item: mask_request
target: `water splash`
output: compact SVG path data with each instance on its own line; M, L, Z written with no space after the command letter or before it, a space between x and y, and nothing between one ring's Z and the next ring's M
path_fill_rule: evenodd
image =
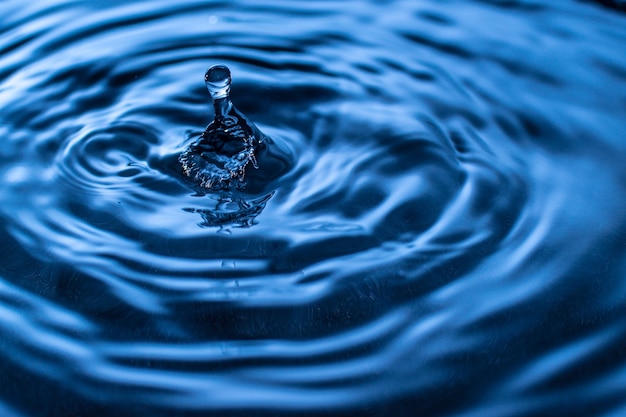
M210 190L242 189L246 186L245 175L250 166L258 170L257 157L259 152L267 146L269 139L241 112L234 106L230 98L231 73L228 67L224 65L214 65L209 68L205 74L205 82L208 90L211 95L215 112L215 118L208 126L198 141L191 145L179 158L182 165L184 174L201 187Z

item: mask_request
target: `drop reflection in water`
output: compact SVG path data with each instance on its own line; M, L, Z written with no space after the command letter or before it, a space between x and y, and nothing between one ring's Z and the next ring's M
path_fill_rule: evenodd
M220 196L214 208L210 209L202 209L188 208L184 211L195 213L199 213L202 217L203 221L197 225L204 227L226 227L231 226L246 227L250 227L255 224L254 222L256 218L263 210L274 193L273 192L259 198L247 200L241 198L233 199L226 196Z
M217 193L215 206L210 209L186 208L185 211L200 213L203 219L199 226L206 227L226 227L230 226L249 227L253 225L255 219L262 211L274 192L266 193L260 197L245 199L240 196L235 197L232 191L245 191L249 188L247 178L251 170L269 169L269 162L260 166L257 160L270 159L266 148L272 143L271 139L260 131L253 122L234 106L230 98L231 73L226 65L213 65L205 73L205 83L213 101L215 116L198 140L189 147L179 158L184 173L192 182L193 186L199 186L201 195L207 192Z

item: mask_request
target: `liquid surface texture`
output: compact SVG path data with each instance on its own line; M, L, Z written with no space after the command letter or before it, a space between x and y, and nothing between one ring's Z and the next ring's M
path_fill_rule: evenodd
M598 3L569 0L277 1L0 1L0 416L395 416L514 417L521 416L618 417L626 414L626 140L626 14ZM204 191L185 175L178 160L216 116L202 76L212 64L226 64L232 72L231 96L236 107L272 141L265 164L246 168L246 190Z

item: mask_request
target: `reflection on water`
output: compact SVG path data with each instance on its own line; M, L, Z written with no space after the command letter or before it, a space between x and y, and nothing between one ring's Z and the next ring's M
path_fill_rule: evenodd
M201 214L203 221L199 225L205 227L218 227L222 228L230 226L246 227L250 227L255 224L256 217L261 213L265 206L272 196L273 192L257 199L247 200L242 198L232 197L227 194L218 194L215 207L208 209L203 209L185 208L184 211Z
M0 414L11 416L264 415L619 416L626 406L625 300L626 176L623 169L626 96L625 14L590 1L466 1L226 2L6 2L0 3L0 138ZM211 106L201 76L211 64L227 64L233 73L232 95L237 106L272 142L245 168L244 182L208 190L186 175L178 159L203 135L198 130L222 111Z

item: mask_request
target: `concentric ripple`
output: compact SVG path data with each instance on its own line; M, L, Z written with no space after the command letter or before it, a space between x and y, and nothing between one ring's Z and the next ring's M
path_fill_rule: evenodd
M0 146L0 412L9 415L266 415L289 414L476 416L617 415L626 408L625 287L626 175L622 165L626 154L626 55L620 52L626 39L625 15L588 2L484 1L209 2L181 1L1 3ZM214 117L202 77L208 65L226 63L233 73L231 100L273 140L273 166L262 168L248 192L212 193L200 192L182 173L178 157Z

